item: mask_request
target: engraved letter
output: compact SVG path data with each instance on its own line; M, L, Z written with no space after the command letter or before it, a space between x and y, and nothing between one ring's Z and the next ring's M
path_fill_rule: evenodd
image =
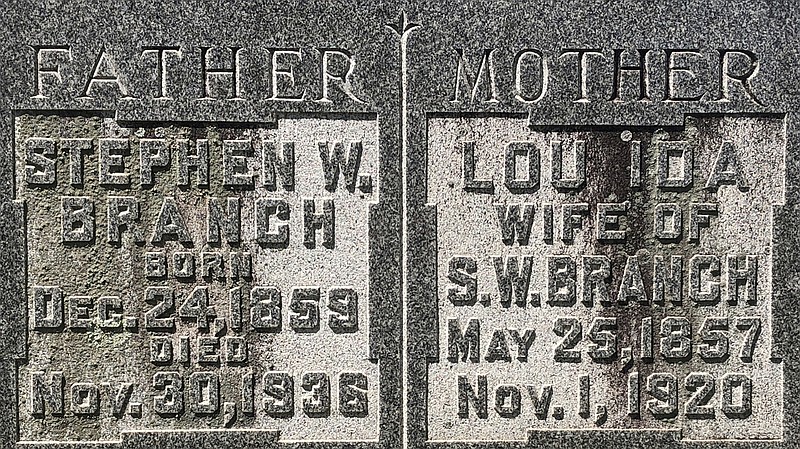
M639 94L637 98L638 101L649 99L648 90L648 81L647 58L648 49L638 49L639 57L639 64L635 66L622 66L622 54L624 50L620 49L614 49L614 72L612 84L612 93L610 101L620 101L620 92L622 81L622 72L638 72L639 76Z
M455 363L460 361L466 362L468 358L471 363L478 363L480 357L479 353L480 347L480 321L476 319L470 319L466 330L462 333L458 319L448 319L448 361Z
M740 294L739 290L740 286L744 286L744 294L747 304L752 305L757 304L758 259L758 255L748 255L745 257L738 257L735 255L727 255L727 262L728 273L727 280L727 291L728 303L732 305L738 305ZM744 268L742 268L742 260L744 263Z
M167 82L167 66L168 54L173 53L179 58L181 58L182 54L179 47L159 46L149 46L147 47L142 47L142 56L146 55L150 53L156 53L156 69L159 81L158 86L158 92L155 99L169 99L173 98L168 95Z
M583 216L588 214L588 203L578 203L576 204L564 204L562 207L562 241L567 242L572 242L574 238L573 233L573 229L580 227L583 220Z
M108 233L107 242L120 244L121 240L121 230L124 228L130 232L132 241L138 244L144 242L143 234L138 224L140 217L139 202L133 197L119 197L109 196L107 206L107 225Z
M692 257L689 262L690 287L689 298L699 305L713 305L718 303L720 299L720 292L719 273L720 269L719 258L713 255L705 255L697 254Z
M62 242L67 243L87 243L92 241L95 236L94 206L90 197L61 197L62 220Z
M84 169L83 154L92 149L92 139L84 138L76 138L74 139L60 139L60 147L69 152L70 166L70 183L74 186L79 186L83 184L83 175Z
M702 53L695 50L675 49L664 49L666 66L665 75L665 90L664 101L699 101L704 95L703 93L690 96L678 96L674 84L675 80L673 76L677 73L686 74L689 80L695 79L695 74L690 67L684 66L676 66L674 56L698 56L703 57Z
M316 101L321 102L328 103L332 102L329 97L329 83L332 81L337 81L342 92L343 92L356 103L364 103L364 101L360 100L353 92L350 78L355 68L354 56L348 51L343 49L322 48L318 50L321 56L321 98ZM331 56L337 56L346 60L346 69L339 72L339 74L332 74L330 68L330 62Z
M485 375L477 375L477 394L465 375L458 375L458 416L461 418L469 418L469 405L472 404L476 411L478 418L483 419L488 419L487 406L487 379Z
M477 300L477 279L475 275L477 271L477 263L474 258L466 256L455 256L450 259L449 266L448 279L456 285L455 287L448 287L447 292L448 299L454 306L470 306L475 304Z
M331 312L329 319L329 326L334 333L354 332L358 330L358 294L353 288L331 288L328 292L328 307Z
M211 81L226 77L230 77L231 83L231 87L230 91L226 90L226 99L230 93L230 99L239 99L239 89L240 85L239 78L239 57L240 47L229 47L232 54L231 69L220 68L214 69L207 68L210 62L208 54L212 47L200 47L201 53L201 71L203 90L203 97L200 99L217 99L216 95L212 95L212 90Z
M208 139L198 139L195 144L196 155L189 154L190 141L185 139L177 139L176 143L178 147L178 185L182 187L187 187L190 185L189 168L196 170L197 186L208 186L209 182L208 143Z
M660 141L655 144L658 148L657 177L657 184L660 189L681 189L691 186L693 181L693 151L688 141ZM672 169L672 159L677 155L680 159L680 163L681 167L679 173L675 176Z
M134 99L135 97L130 96L127 88L120 78L115 62L112 56L104 50L106 48L101 48L100 52L94 64L90 78L87 83L81 96L83 98L91 98L91 91L95 84L100 84L104 85L108 83L114 83L123 97L127 99Z
M64 414L64 391L65 381L62 371L55 371L51 372L49 384L45 380L45 373L41 371L31 372L30 410L31 414L38 417L43 417L45 413L45 403L50 409L52 415L60 416Z
M262 152L262 184L270 190L274 190L277 186L276 177L276 171L280 176L282 184L285 190L290 191L294 189L295 164L295 146L294 142L280 142L283 149L283 154L282 159L277 153L277 142L264 142ZM326 161L323 160L323 166Z
M209 197L207 205L207 241L210 243L220 243L221 239L221 234L224 234L226 241L231 244L235 244L240 242L240 205L238 197L227 197L225 211L223 208L223 201L221 198Z
M269 416L276 417L289 417L293 415L294 411L294 383L292 377L286 372L272 371L264 374L263 378L265 397L263 402L265 411Z
M520 245L527 245L529 238L533 221L534 209L534 204L495 204L503 242L507 245L512 246L515 236ZM523 207L524 212L520 215L520 206Z
M86 296L70 296L67 298L69 313L69 327L72 329L90 329L93 325L93 318L90 314L94 311L94 302L92 297Z
M278 331L281 327L281 314L282 304L281 291L274 287L269 286L265 287L255 287L250 290L250 302L251 306L250 313L250 324L254 329L262 331Z
M754 52L746 50L719 50L720 56L719 71L720 89L718 101L728 101L729 97L729 81L734 80L740 83L745 93L756 103L763 106L764 104L755 97L749 80L757 74L759 67L759 61ZM729 56L734 54L743 55L750 59L748 68L744 73L736 74L731 73L729 65Z
M520 270L517 256L508 256L507 258L499 257L493 257L498 287L500 294L500 303L505 307L509 307L511 302L513 292L514 301L517 306L524 307L527 302L529 285L533 262L533 256L522 256L522 269Z
M30 185L52 185L56 183L56 153L54 140L49 138L27 138L24 145L26 151L25 170L25 176L26 182Z
M492 179L482 180L475 179L475 142L471 141L465 141L463 144L463 179L464 183L463 187L465 191L485 192L490 194L494 189L494 183Z
M733 146L733 141L724 141L718 153L710 175L705 187L707 189L716 190L722 184L735 184L741 192L749 189L749 185L745 177Z
M653 301L659 304L664 304L668 296L674 304L678 304L682 303L683 284L683 257L679 255L671 255L669 267L668 269L664 256L656 255L654 259L653 286Z
M94 383L75 383L70 387L71 405L71 411L76 415L95 415L99 414L99 389Z
M101 138L98 143L99 149L99 154L98 158L99 164L99 172L98 176L100 184L106 186L124 186L129 184L129 175L125 171L124 156L130 153L129 143L128 139L121 139Z
M506 418L516 418L521 413L521 394L518 387L514 385L498 385L495 390L495 410L499 416Z
M621 228L619 218L627 213L630 203L627 201L622 203L599 203L597 207L597 236L598 240L613 241L624 241L626 238L626 230Z
M302 55L299 48L287 49L276 49L270 49L271 55L271 95L268 100L295 101L302 101L305 95L305 90L298 94L280 93L279 77L283 78L291 89L295 87L295 80L292 66L285 68L279 68L280 63L279 58L283 59L284 56L296 56L298 65L302 60Z
M252 151L252 144L251 140L223 140L223 160L224 186L236 188L252 188L254 184L254 175L249 170L246 157L251 155Z
M578 69L578 74L580 89L580 97L574 102L589 102L588 95L587 81L588 63L587 56L592 55L599 56L605 59L605 57L600 49L566 49L561 53L561 57L569 55L577 55Z
M256 241L267 246L287 246L289 242L289 226L287 222L290 216L290 209L288 204L284 199L262 198L258 198L255 203L256 213ZM270 217L274 215L283 222L276 225L274 231L270 232Z
M582 285L582 302L588 306L592 306L597 301L601 303L608 303L609 299L608 288L611 274L610 261L608 257L603 255L584 255L582 258L583 262Z
M33 327L38 330L51 329L58 329L63 325L64 319L63 295L61 289L55 286L33 286L33 304L34 312Z
M179 242L191 244L192 240L184 219L178 208L174 199L167 197L163 199L162 206L156 221L155 231L151 240L152 243L160 243L164 241L164 236L174 236Z
M623 273L617 299L618 303L625 303L629 300L634 299L640 302L647 302L647 298L641 273L640 266L637 255L627 256L627 261Z
M679 205L675 203L658 203L655 208L654 231L655 236L659 239L669 241L675 241L679 240L682 234L682 211ZM667 229L667 217L671 217L671 226Z
M341 372L339 379L339 409L341 414L346 417L363 417L367 415L368 411L368 398L367 394L368 383L366 375L361 373L347 372Z
M484 49L482 58L477 73L467 67L468 62L466 60L463 49L456 49L458 59L458 63L453 96L451 100L452 103L457 103L462 101L462 81L469 94L469 103L474 103L479 94L480 88L483 82L488 82L489 86L488 99L485 93L480 101L486 103L499 103L495 79L493 56L494 49Z
M575 304L576 300L576 265L574 260L568 256L558 256L553 255L547 256L548 278L548 299L547 303L554 306L571 306Z
M699 242L700 238L700 227L710 227L710 218L718 213L718 206L714 203L692 203L690 207L690 215L689 240L693 242Z
M219 377L217 373L213 372L194 372L189 377L189 393L191 400L191 410L196 415L210 415L216 413L219 408Z
M163 168L168 167L171 159L170 149L167 147L165 139L140 139L140 160L141 168L140 177L142 186L149 186L153 184L153 167Z
M543 52L533 49L520 50L515 56L514 65L515 99L523 103L533 103L537 102L543 98L547 91L549 79L549 72L547 64L547 60L542 53ZM534 95L525 95L523 87L523 67L526 57L534 56L539 59L539 79L540 79L538 92Z
M335 242L335 209L333 199L323 199L323 213L315 213L315 200L304 198L303 203L304 237L304 243L307 248L314 248L316 245L316 229L323 229L323 246L330 249L334 248Z
M153 408L159 415L170 416L177 416L183 413L184 407L183 384L180 373L176 372L156 372L153 377L152 385L157 390L163 391L164 395L154 396L154 400Z
M34 61L34 67L36 74L36 83L37 89L36 94L31 98L48 98L44 93L45 84L45 76L53 78L59 82L62 82L59 63L47 64L44 62L48 56L55 56L50 53L66 53L68 59L72 60L71 50L69 46L32 46L36 54Z
M331 401L330 386L330 382L327 374L322 372L307 372L302 375L302 380L301 387L305 392L302 402L302 407L305 414L310 417L324 417L330 414Z
M531 142L519 141L516 141L506 144L505 167L505 184L509 191L516 193L533 190L539 186L540 166L540 157L538 148ZM525 156L528 163L525 177L522 179L517 179L517 156Z
M586 178L586 167L585 163L586 153L586 142L583 140L575 140L573 148L574 148L575 178L564 178L563 171L563 148L562 141L558 140L552 140L551 145L552 166L551 183L557 189L578 189L584 185Z
M325 189L332 192L337 188L340 171L340 167L345 180L346 186L350 192L354 192L363 149L361 141L356 141L350 142L347 158L345 159L344 142L333 142L333 152L330 151L331 142L323 141L319 141L318 145L325 181Z

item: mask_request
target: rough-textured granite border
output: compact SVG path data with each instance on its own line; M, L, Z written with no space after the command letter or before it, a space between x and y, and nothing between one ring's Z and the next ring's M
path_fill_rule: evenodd
M371 337L369 354L381 364L381 427L379 443L341 444L279 444L273 432L132 433L113 446L134 447L402 447L406 437L409 447L651 447L797 447L800 369L794 333L800 328L800 311L794 300L800 293L797 251L800 241L796 226L800 216L800 161L798 157L798 35L797 7L793 2L600 2L556 1L471 3L395 2L352 4L321 2L225 2L187 0L176 4L144 1L88 2L9 1L0 6L0 49L4 66L0 74L0 276L0 428L0 446L12 447L17 439L16 363L26 352L24 205L14 199L13 117L17 111L108 110L121 120L201 122L271 122L283 114L376 114L380 127L382 197L370 214ZM776 114L787 117L787 204L775 210L774 264L782 279L774 281L776 355L782 358L785 369L785 437L783 442L682 442L675 432L588 431L584 432L531 432L529 443L426 443L427 363L439 357L436 285L436 210L426 204L426 129L429 115L527 116L537 126L637 126L680 125L686 115L700 113L729 114ZM176 44L193 50L202 45L295 46L347 46L369 67L362 71L361 87L369 92L372 104L338 109L329 105L302 103L279 107L255 100L193 103L194 91L173 91L173 102L119 101L109 97L90 102L69 97L31 98L35 81L30 70L34 53L29 45L73 44L77 52L95 52L102 46L132 56L140 45ZM554 88L547 100L528 107L505 101L496 104L456 107L449 102L455 46L472 49L532 47L555 52L563 48L749 48L769 57L759 73L763 106L739 102L703 103L573 103L573 90ZM175 84L195 87L191 73L175 74ZM58 447L108 447L97 443L72 443ZM89 60L80 59L83 74L91 69ZM507 77L499 80L508 93Z

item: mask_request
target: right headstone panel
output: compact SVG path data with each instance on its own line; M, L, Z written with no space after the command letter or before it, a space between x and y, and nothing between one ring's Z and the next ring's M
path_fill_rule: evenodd
M773 42L791 39L776 22L794 20L786 8L765 5L745 12L717 4L688 9L669 3L657 6L547 4L534 8L500 5L489 11L474 6L453 14L432 6L408 12L409 21L419 25L408 33L405 51L403 138L407 170L407 330L409 441L444 447L555 447L728 445L778 446L793 443L796 352L791 343L794 316L797 180L794 152L797 119L792 59Z

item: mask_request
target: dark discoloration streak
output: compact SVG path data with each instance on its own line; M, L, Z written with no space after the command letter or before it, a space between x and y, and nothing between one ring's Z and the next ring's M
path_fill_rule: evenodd
M689 318L693 335L699 330L703 316L687 300L688 279L687 272L689 259L700 251L699 245L688 243L688 207L691 202L715 202L714 195L703 189L702 183L696 178L690 188L680 192L662 191L656 186L656 140L688 140L694 149L699 148L699 133L690 120L686 130L669 132L658 130L638 130L633 132L633 139L641 142L642 164L642 188L630 188L630 144L621 140L619 131L580 133L575 137L586 140L586 185L571 198L563 200L589 203L590 215L584 218L584 238L586 242L583 254L607 255L611 264L611 279L608 286L610 305L593 304L594 316L617 317L617 359L603 368L610 370L610 389L615 398L592 398L592 403L617 400L623 410L628 387L627 378L629 372L639 371L641 386L640 408L642 419L628 419L626 415L618 415L630 427L646 427L653 424L645 417L644 404L647 399L645 385L648 375L657 370L673 372L680 382L691 369L691 359L697 357L695 347L689 360L665 362L659 356L660 321L664 316L680 316ZM666 258L674 254L683 255L683 304L675 305L669 302L663 305L653 303L653 256L662 254ZM683 235L679 242L664 242L654 237L654 209L658 202L678 203L684 212ZM625 241L598 241L597 204L602 203L621 203L626 201L631 203L621 222L620 229L626 229ZM639 264L647 302L630 301L620 304L616 300L628 256L639 255ZM641 359L640 338L642 318L652 317L654 360L645 362ZM623 372L620 360L622 348L631 347L634 362L630 369Z
M607 256L611 264L611 280L609 286L610 305L593 304L596 309L595 316L617 317L618 358L607 368L614 371L609 378L611 390L620 404L624 404L628 387L627 376L629 372L639 371L642 393L642 408L645 400L644 389L647 376L653 372L658 361L659 324L662 317L668 315L688 316L694 330L699 326L691 316L691 307L683 307L671 313L672 305L661 306L653 303L653 255L684 254L684 267L694 251L679 243L664 243L655 238L653 221L655 205L660 201L665 201L655 185L655 146L651 139L654 134L653 130L634 130L632 140L641 142L641 153L642 187L630 187L631 173L631 160L630 143L622 140L619 131L586 133L587 147L586 164L587 184L579 193L576 200L590 204L590 216L586 218L589 245L583 254L598 254ZM625 229L626 237L623 241L601 241L597 239L597 204L602 203L622 203L628 201L629 207L621 220L620 229ZM618 304L617 297L628 257L639 255L639 265L647 302L629 301ZM642 318L653 317L653 344L654 360L646 362L641 359L640 335ZM631 348L634 361L629 370L623 372L620 358L623 348ZM676 192L667 194L670 202L685 203L696 192ZM649 425L646 419L626 419L629 426L642 427ZM663 136L669 139L680 139L687 138L681 131ZM681 370L676 363L672 370Z
M617 356L614 362L605 368L611 371L609 378L611 392L616 397L598 398L599 401L615 401L622 407L626 399L628 371L623 372L620 358L623 348L630 347L634 357L638 355L639 337L639 324L642 318L652 314L651 306L633 301L623 304L616 304L616 297L628 256L635 255L647 247L647 232L648 228L645 210L650 199L647 190L630 188L631 170L630 144L621 140L619 131L588 133L586 162L587 184L579 195L579 201L590 204L590 215L587 220L591 246L584 254L607 255L611 264L611 281L608 287L611 305L594 304L595 316L617 317ZM631 204L621 220L619 228L626 231L625 241L598 241L597 204L602 203L622 203L627 201ZM642 276L648 298L652 294L648 286L651 282L651 274L642 266ZM644 372L648 367L634 365L631 369L640 371L640 376L645 379L648 373ZM644 133L635 132L632 140L642 140ZM629 426L638 426L642 420L630 420Z

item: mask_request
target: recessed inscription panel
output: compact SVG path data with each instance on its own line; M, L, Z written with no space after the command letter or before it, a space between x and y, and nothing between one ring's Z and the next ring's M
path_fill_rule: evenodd
M20 441L118 441L123 430L256 429L279 431L281 441L361 441L378 439L379 389L378 363L369 359L369 209L379 198L376 120L300 118L278 120L276 126L124 125L109 118L21 115L15 121L16 197L26 201L27 251L28 354L18 370Z
M773 205L784 204L786 138L783 120L776 117L688 117L682 129L535 129L523 118L429 118L428 123L428 202L436 206L437 226L438 361L428 364L428 439L437 441L528 440L530 430L599 429L676 429L685 440L780 439L783 433L783 364L771 357Z

